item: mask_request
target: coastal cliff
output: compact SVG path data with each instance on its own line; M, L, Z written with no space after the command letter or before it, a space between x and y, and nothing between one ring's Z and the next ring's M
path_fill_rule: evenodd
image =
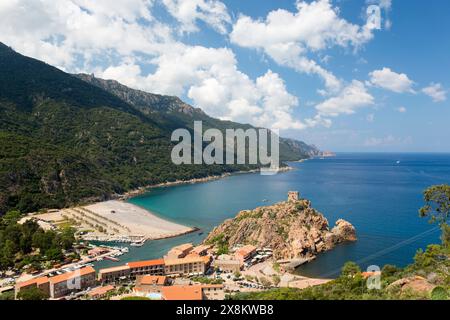
M342 219L338 220L335 226L330 230L328 220L319 212L313 208L309 200L298 198L298 193L290 191L288 201L282 202L269 206L259 207L253 210L243 210L235 218L227 220L213 230L205 240L205 243L214 243L219 245L231 247L242 244L249 244L261 247L270 247L276 259L313 258L319 253L332 249L337 244L348 241L356 241L356 231L352 224Z

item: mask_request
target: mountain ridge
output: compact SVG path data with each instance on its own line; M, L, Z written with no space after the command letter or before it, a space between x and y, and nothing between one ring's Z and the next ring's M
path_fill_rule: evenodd
M170 152L174 145L170 140L172 129L188 127L193 119L205 119L211 125L233 125L246 128L251 126L221 121L208 116L201 111L189 106L176 97L167 98L158 96L173 102L172 106L164 100L160 107L170 112L146 112L144 104L140 109L108 91L85 81L38 60L21 55L0 42L0 215L11 209L29 212L47 208L58 208L73 205L86 200L90 201L107 199L114 195L145 186L179 180L187 180L237 171L256 169L256 165L174 165L170 159ZM285 160L293 160L309 156L284 145ZM178 105L183 104L181 110L190 112L179 112ZM195 114L194 118L189 113Z
M217 119L208 115L200 108L196 108L182 101L179 97L156 94L128 87L115 80L107 80L95 77L95 75L81 74L74 74L74 76L100 88L122 99L145 114L154 114L162 110L172 121L176 122L181 121L184 127L192 129L193 121L198 120L203 121L205 127L210 128L223 128L226 124L226 128L244 128L242 129L257 128L249 124L243 124L231 121ZM317 147L295 139L280 137L280 152L282 160L286 161L291 160L300 160L307 157L319 156L321 152ZM166 108L161 107L162 103Z

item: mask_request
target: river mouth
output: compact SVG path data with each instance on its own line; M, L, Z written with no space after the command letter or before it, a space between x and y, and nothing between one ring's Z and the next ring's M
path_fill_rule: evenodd
M358 240L354 243L338 245L332 250L318 256L316 260L298 268L297 272L305 276L328 278L338 275L343 264L348 261L359 262L364 269L373 265L381 267L386 264L405 266L411 262L417 249L424 248L429 244L439 242L439 232L428 232L432 227L426 220L418 217L418 209L423 205L422 191L430 185L446 183L450 180L450 154L404 154L382 153L371 154L343 153L331 158L314 159L300 163L296 162L289 164L295 169L272 176L264 176L254 173L225 177L221 179L203 183L151 189L148 193L129 199L129 202L154 212L161 217L185 225L198 227L202 231L174 238L147 242L143 247L130 249L130 253L121 257L122 261L158 258L162 256L173 246L187 242L200 243L212 229L226 219L234 217L239 211L268 205L284 200L288 191L298 190L301 196L312 201L312 206L324 214L332 228L336 220L342 218L352 223L356 229Z

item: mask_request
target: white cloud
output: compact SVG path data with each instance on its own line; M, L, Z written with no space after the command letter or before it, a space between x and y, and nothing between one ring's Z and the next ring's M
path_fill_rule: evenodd
M243 47L261 49L279 64L293 68L300 72L319 75L325 82L327 88L335 92L339 90L341 85L340 80L329 71L320 66L313 60L307 57L308 53L316 53L335 46L347 47L351 45L357 48L374 37L371 28L367 25L360 26L351 23L340 17L338 10L332 6L329 0L320 0L309 3L302 1L297 2L297 13L281 9L270 12L264 20L255 20L242 14L234 25L230 37L232 42Z
M328 99L321 103L316 106L316 110L317 109L320 115L327 116L337 116L341 114L351 114L355 113L357 109L365 107L374 104L374 99L362 82L354 80L350 84L345 87L338 95Z
M307 119L303 122L295 119L293 115L294 108L298 105L298 99L287 91L285 84L278 74L269 70L263 75L254 80L250 79L247 75L238 70L236 58L231 50L226 48L207 48L199 46L180 46L179 50L173 50L154 59L153 62L157 67L156 71L148 75L143 75L138 65L128 64L109 68L97 75L102 77L116 79L128 85L152 92L175 95L186 95L193 101L195 106L202 108L209 115L223 119L253 124L259 126L281 129L301 129L318 125L330 125L327 121L319 118Z
M153 55L157 54L172 41L170 28L154 20L150 11L152 1L146 0L89 1L85 0L61 0L57 1L47 0L36 1L30 0L14 0L0 6L0 28L2 32L0 40L22 53L42 60L67 70L73 71L77 68L84 69L92 65L96 59L107 63L114 59L132 56L137 52ZM148 26L139 23L145 20Z
M69 0L49 1L16 0L0 4L0 28L2 32L0 39L20 52L58 66L70 72L93 72L100 77L117 80L131 87L153 92L191 97L194 104L213 116L273 128L298 129L321 124L328 125L328 121L318 118L308 119L304 122L294 119L293 110L298 104L298 99L287 91L285 84L278 74L269 71L257 79L252 79L238 69L237 62L233 52L227 48L210 48L186 45L174 39L173 30L155 19L151 11L153 0L118 0L113 3L108 1ZM220 31L229 20L225 6L218 1L164 1L186 30L194 30L196 21L200 18ZM147 68L154 71L146 73Z
M434 102L441 102L445 101L447 97L446 96L447 92L443 88L441 84L439 83L431 83L429 86L422 89L422 92L431 97Z
M117 80L131 87L158 93L186 96L212 116L274 128L289 129L302 129L321 125L328 127L332 124L329 117L342 113L351 113L365 104L372 104L373 100L362 83L355 81L341 91L341 81L314 61L306 57L306 53L313 53L336 45L346 47L350 45L357 47L370 39L372 35L370 30L347 22L338 16L338 11L325 0L310 3L298 2L296 14L282 10L273 11L263 23L242 16L234 27L232 38L244 46L254 46L263 49L277 62L307 73L320 75L336 95L318 106L319 115L299 121L295 109L299 103L298 99L288 91L280 75L269 70L258 78L252 79L246 74L239 70L235 55L230 48L211 48L187 45L177 40L177 31L156 19L151 12L155 0L117 0L113 2L105 0L94 1L82 0L12 0L0 2L0 40L22 53L50 63L70 72L93 72L98 76ZM181 24L181 30L188 32L195 31L200 19L222 33L226 32L226 26L231 20L224 5L216 0L163 0L169 11ZM253 33L255 38L246 37L245 33Z
M170 14L178 20L181 24L181 32L191 32L198 31L197 20L202 20L207 24L214 28L218 32L222 34L227 34L227 25L232 23L226 7L221 1L215 0L161 0L167 8Z
M370 80L370 84L378 87L392 91L398 93L410 92L413 93L412 85L415 83L409 79L407 75L403 73L401 74L397 73L393 71L389 68L384 67L384 68L380 70L376 70L370 73L369 72Z
M397 111L401 113L403 113L407 112L407 109L404 107L402 106L398 108Z

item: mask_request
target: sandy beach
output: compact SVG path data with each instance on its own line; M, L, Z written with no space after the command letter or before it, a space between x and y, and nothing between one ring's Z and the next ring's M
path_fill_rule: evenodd
M37 219L38 223L47 229L55 229L62 225L70 225L76 228L81 237L86 240L112 241L127 242L138 241L146 239L151 240L161 239L175 237L195 231L197 229L172 222L159 217L153 213L138 206L119 200L111 200L95 203L90 205L68 208L60 210L52 210L46 213L33 215L22 219L21 223L32 218Z
M128 233L136 236L141 235L147 239L159 239L177 236L191 232L195 229L184 226L161 218L149 211L135 205L126 202L115 200L111 200L86 206L84 208L97 214L105 218L113 221L128 228Z

